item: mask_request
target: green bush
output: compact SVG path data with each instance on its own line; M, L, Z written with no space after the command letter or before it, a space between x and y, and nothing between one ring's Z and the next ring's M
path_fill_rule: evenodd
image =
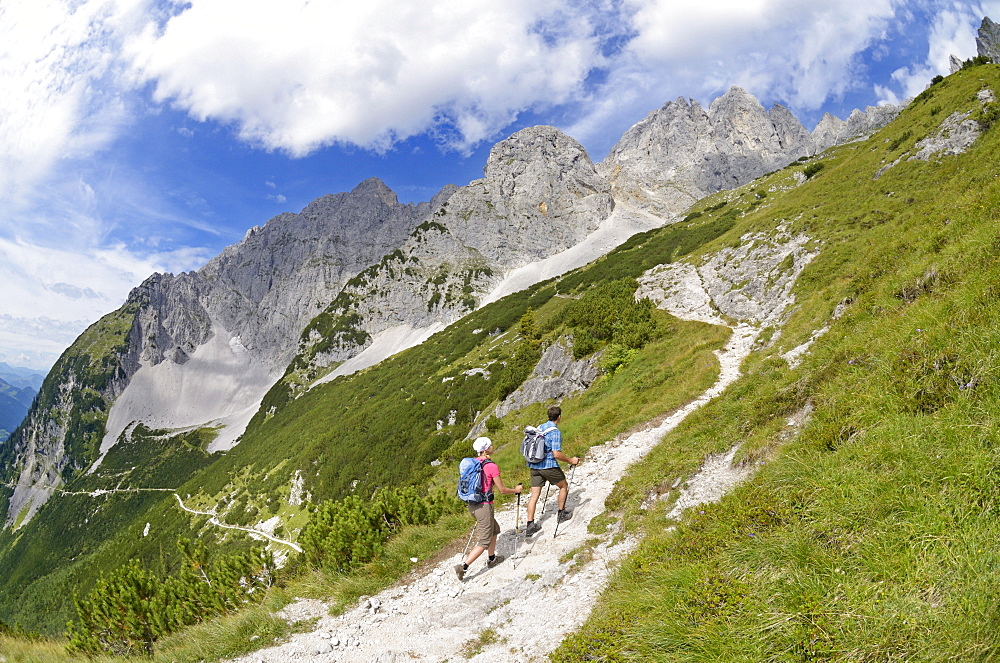
M816 162L806 166L802 171L806 178L810 179L824 168L825 164L822 162Z
M178 543L184 562L178 575L162 578L134 560L106 576L102 576L87 598L73 598L79 619L68 623L69 652L90 655L110 653L120 655L150 655L157 640L186 626L200 622L209 617L230 613L249 602L262 600L272 581L273 560L271 554L260 548L223 557L210 564L204 544L181 539Z
M600 368L605 373L612 374L618 369L628 365L635 359L638 354L638 350L633 348L629 348L616 344L612 344L607 346L600 362Z
M370 500L354 494L340 500L329 500L319 505L299 537L305 560L314 566L338 572L344 572L375 559L382 551L389 538L402 527L435 523L444 514L455 510L460 503L444 489L423 496L413 487L378 490Z
M596 286L586 291L584 295L567 306L563 320L574 336L574 356L578 359L593 353L611 342L625 349L640 349L657 334L657 327L652 315L654 305L647 299L635 301L634 294L638 286L636 279L626 278Z

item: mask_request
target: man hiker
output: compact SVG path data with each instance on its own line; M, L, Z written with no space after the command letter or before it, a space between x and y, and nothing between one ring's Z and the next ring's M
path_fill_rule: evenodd
M487 437L479 437L472 443L477 455L476 461L482 463L482 489L489 501L468 504L468 510L476 521L473 537L477 543L469 552L463 563L456 565L455 570L459 580L463 580L469 567L484 551L488 551L487 567L492 568L504 561L504 556L495 554L497 538L501 530L494 516L494 505L492 499L492 489L504 494L510 495L522 493L523 487L520 483L514 488L505 487L500 477L500 471L496 464L489 459L494 450L491 440Z
M579 457L567 457L561 450L562 434L557 426L561 418L561 407L553 406L548 409L548 421L539 426L545 437L545 458L537 463L526 463L530 471L531 483L530 496L527 503L527 520L525 536L529 537L541 530L541 526L534 522L535 509L545 481L559 489L558 501L557 524L572 518L572 512L565 509L568 492L568 484L564 473L557 461L567 462L572 465L577 465L580 461Z

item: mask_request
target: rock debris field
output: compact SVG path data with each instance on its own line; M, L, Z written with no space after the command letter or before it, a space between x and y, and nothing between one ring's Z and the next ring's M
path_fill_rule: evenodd
M300 660L309 661L399 663L415 661L543 661L566 636L583 625L617 563L637 546L635 538L615 536L612 530L598 537L588 531L589 520L605 511L604 502L617 480L690 413L716 396L739 376L739 367L757 337L756 329L740 324L725 348L717 353L722 367L718 381L708 390L678 411L640 431L591 448L571 477L568 505L573 511L573 519L560 524L555 539L556 490L551 490L543 514L541 500L535 516L543 530L527 540L523 539L525 498L521 498L520 535L515 534L516 502L496 512L501 530L496 551L507 559L492 569L486 569L484 553L470 568L464 581L459 581L453 567L462 560L459 552L426 569L414 581L389 588L338 616L330 616L324 602L299 599L278 613L291 622L317 618L312 632L294 634L289 640L233 660L237 663L268 663ZM733 449L727 454L707 458L700 471L680 486L679 506L688 507L718 499L754 469L731 464ZM572 560L572 553L597 540L590 554Z

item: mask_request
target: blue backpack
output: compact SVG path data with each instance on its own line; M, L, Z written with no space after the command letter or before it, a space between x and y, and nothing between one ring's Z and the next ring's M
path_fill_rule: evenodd
M483 492L483 466L487 463L493 463L488 458L481 461L476 458L464 458L461 462L459 468L460 477L459 478L457 494L460 499L468 503L475 503L492 502L494 498L493 492Z

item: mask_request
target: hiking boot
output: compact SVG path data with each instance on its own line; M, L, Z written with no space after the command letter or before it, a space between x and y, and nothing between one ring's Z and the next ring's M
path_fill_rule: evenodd
M531 537L542 529L540 525L534 522L527 524L525 531L525 537Z
M505 560L504 556L499 554L490 559L487 560L487 568L492 568L498 565Z
M559 510L557 516L557 522L561 523L566 521L572 518L572 510Z
M466 573L466 569L464 567L463 563L460 563L455 566L455 571L459 580L463 581Z

